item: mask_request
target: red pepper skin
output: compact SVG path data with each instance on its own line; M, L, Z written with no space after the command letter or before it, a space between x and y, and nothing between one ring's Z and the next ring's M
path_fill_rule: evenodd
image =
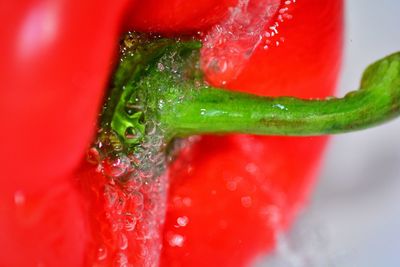
M296 138L232 135L225 137L204 136L190 148L185 150L171 168L171 185L169 203L164 233L164 247L162 261L162 266L244 266L273 247L276 233L287 228L306 201L314 183L319 161L326 142L327 138ZM270 96L291 95L307 98L332 96L341 61L343 20L343 2L335 0L330 1L304 0L296 3L290 14L294 17L279 26L279 34L285 40L280 46L264 49L260 45L237 79L227 84L226 88ZM220 84L220 79L226 78L213 73L206 73L211 83ZM161 27L153 29L157 31L169 30Z
M150 0L143 3L139 2L132 6L127 14L125 21L125 27L129 30L152 32L159 32L165 34L177 34L194 33L200 30L204 31L222 20L228 14L228 8L236 5L238 0L198 0L194 1L176 0L169 1L167 0Z
M4 16L11 12L9 27L4 37L7 41L1 67L7 66L2 83L0 113L2 117L2 124L7 126L7 131L1 131L2 148L1 161L3 174L14 176L11 183L5 184L12 189L37 189L53 183L77 166L92 136L98 109L101 103L104 89L114 63L119 35L119 25L124 1L114 4L88 2L82 3L67 1L26 1L20 4L10 4L12 11L5 9Z
M0 144L1 148L0 161L1 166L0 213L0 245L1 249L0 266L78 266L82 264L87 242L89 238L82 197L75 187L75 183L71 174L83 158L87 147L91 140L97 115L109 74L112 69L119 36L119 27L123 9L126 1L111 2L103 1L67 1L20 1L8 2L0 8L0 17L5 21L1 29L1 68L0 113L1 119Z

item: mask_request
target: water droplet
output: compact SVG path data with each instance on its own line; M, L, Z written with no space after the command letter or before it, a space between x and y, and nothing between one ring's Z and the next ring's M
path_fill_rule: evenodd
M178 217L176 221L178 225L178 226L183 227L184 227L188 224L189 220L190 219L186 216L180 216L182 217Z
M96 165L100 163L100 153L97 148L93 147L89 149L87 153L87 161L92 164L94 164Z
M133 171L128 177L127 175L127 180L124 184L125 191L129 194L134 193L132 192L138 191L141 187L143 183L141 178L137 175L136 171Z
M183 247L184 241L184 237L181 235L177 234L173 234L169 239L169 245L172 247Z
M139 256L141 256L143 258L148 258L149 253L149 249L145 246L147 245L143 245L142 247L141 245L141 248L139 252Z
M146 193L151 192L153 188L153 184L152 183L150 180L146 179L143 183L141 189L142 192ZM151 177L152 175L152 174L147 172L143 172L142 174L144 177L145 178Z
M259 209L260 215L264 217L266 222L268 222L269 225L274 226L278 226L281 220L281 211L279 207L272 205L270 205Z
M24 205L26 201L26 197L24 193L21 191L16 191L14 194L14 201L15 205L20 206Z
M120 177L126 173L130 166L130 164L129 159L125 156L118 156L120 157L111 158L107 158L102 162L104 174L109 177L116 178Z
M119 252L115 257L114 265L112 266L117 267L128 267L128 258L126 254L122 252Z
M244 196L242 197L241 198L241 202L242 206L246 208L250 208L252 205L252 198L249 196Z
M137 220L135 216L133 214L127 213L124 217L124 229L128 232L130 232L134 230L137 222Z
M119 214L124 210L126 201L125 202L125 198L123 196L119 196L116 201L114 207L115 211Z
M144 202L144 209L147 210L152 211L150 210L155 210L156 206L156 204L155 200L149 197L145 199Z
M104 189L104 195L107 206L111 208L112 207L114 206L116 201L118 197L118 194L113 186L109 185L106 185Z
M249 173L253 174L257 172L258 168L256 164L254 163L249 163L245 166L245 170Z
M106 259L107 257L107 248L104 246L102 246L98 248L97 253L97 260L101 261Z
M239 184L243 179L241 176L237 176L231 177L233 176L228 176L226 177L225 178L226 182L226 186L227 190L232 191L236 191Z
M164 71L165 69L165 67L160 61L157 65L157 69L160 71Z
M229 191L235 191L237 188L237 183L238 185L237 181L233 180L229 180L228 182L227 180L226 186Z
M164 104L164 100L161 99L160 101L159 99L158 106L161 110L163 108L165 103Z
M153 217L150 213L144 212L144 219L137 223L136 230L135 229L136 239L139 240L149 240L154 238L158 236L158 232L157 231L154 227L155 222Z
M274 104L273 107L275 107L281 110L287 110L289 109L285 106L281 104Z
M111 228L114 233L122 231L124 227L122 222L120 220L116 219L117 221L111 225ZM116 218L118 218L117 216Z
M143 195L139 192L134 192L134 193L130 195L127 201L126 208L126 210L130 211L137 219L141 217L142 212L144 208L144 200Z
M124 233L120 233L118 237L118 245L121 250L126 250L128 247L128 239Z

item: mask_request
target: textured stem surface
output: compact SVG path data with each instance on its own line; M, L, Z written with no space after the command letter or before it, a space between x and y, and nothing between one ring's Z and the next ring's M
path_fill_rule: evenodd
M268 135L320 135L341 133L363 129L385 122L399 115L400 111L400 53L395 53L371 65L364 73L360 89L349 93L344 98L332 98L321 100L306 100L290 97L269 98L234 92L213 88L202 88L194 92L192 97L187 100L172 106L170 111L163 113L162 121L172 129L177 136L207 133L224 133L235 132Z

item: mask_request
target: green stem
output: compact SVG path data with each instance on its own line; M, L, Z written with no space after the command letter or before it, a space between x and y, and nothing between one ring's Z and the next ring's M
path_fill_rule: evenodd
M364 129L382 123L399 115L400 111L400 52L377 62L365 72L361 88L348 94L342 98L333 98L322 100L305 100L292 97L285 97L271 98L239 93L213 88L204 88L197 90L192 98L171 107L171 111L165 113L162 119L165 124L172 128L176 135L183 136L194 134L213 133L227 133L231 132L267 135L289 135L294 136L335 134Z
M198 134L206 134L245 133L267 135L283 135L298 136L334 134L363 129L379 124L396 117L400 114L400 53L396 53L382 59L368 67L363 76L359 90L351 92L342 98L332 98L317 100L307 100L291 97L263 97L209 87L203 82L202 73L198 65L200 44L196 41L178 41L170 39L151 38L133 35L129 35L127 40L135 44L123 48L124 57L115 74L113 89L103 111L102 120L103 127L110 127L131 150L136 146L151 141L151 136L155 133L166 142L176 137L182 137Z

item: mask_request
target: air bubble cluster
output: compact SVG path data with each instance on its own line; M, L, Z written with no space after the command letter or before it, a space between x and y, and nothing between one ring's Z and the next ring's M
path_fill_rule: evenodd
M201 51L201 65L208 79L214 84L219 86L223 86L238 76L258 46L262 46L265 49L280 46L285 40L284 36L279 36L279 27L284 21L292 19L291 8L296 2L296 0L288 0L284 1L276 0L239 0L237 6L231 8L228 17L221 23L215 26L203 39L204 45Z
M167 186L165 172L166 160L162 136L154 123L149 123L149 133L144 142L131 151L125 147L119 136L110 129L100 129L97 140L88 152L88 161L96 165L96 169L104 178L104 183L101 187L98 201L104 203L99 216L100 220L106 221L108 225L104 226L102 239L97 250L97 262L106 266L111 259L113 266L135 266L132 264L140 262L144 267L148 263L158 262L160 233L160 227L163 223L165 214L165 202Z
M92 206L91 210L93 234L96 238L92 250L94 266L145 266L157 266L161 247L161 228L164 222L166 209L167 181L166 165L188 141L182 140L175 140L166 144L166 133L159 121L158 114L169 105L180 100L184 95L173 92L181 81L197 81L198 75L195 70L199 68L198 63L189 65L199 60L184 60L188 57L198 57L198 53L194 52L181 57L175 52L166 53L150 66L145 65L145 56L131 51L136 48L145 53L157 48L164 41L148 43L149 47L145 47L141 50L140 46L147 43L132 33L128 34L122 42L120 66L115 74L116 80L108 101L104 107L96 140L88 151L87 161L95 166L96 177L90 181ZM134 79L129 78L136 73L149 69L153 71L150 76L140 74ZM163 95L178 95L178 99L159 98ZM180 217L179 223L183 225L189 223ZM184 52L189 50L179 50L179 43L175 46L178 51ZM177 239L177 247L182 242ZM123 75L128 75L125 81ZM146 94L150 91L156 93Z

